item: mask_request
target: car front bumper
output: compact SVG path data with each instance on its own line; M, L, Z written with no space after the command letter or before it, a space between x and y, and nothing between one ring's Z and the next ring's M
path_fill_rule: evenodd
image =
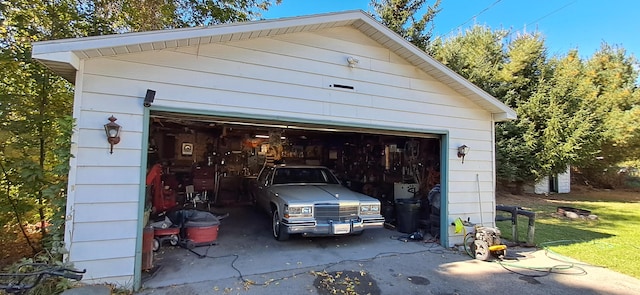
M375 216L364 218L353 219L348 221L330 221L326 222L306 221L301 221L283 220L281 224L286 227L289 234L321 235L339 235L357 233L361 232L365 229L379 228L383 228L384 224L384 217L380 216Z

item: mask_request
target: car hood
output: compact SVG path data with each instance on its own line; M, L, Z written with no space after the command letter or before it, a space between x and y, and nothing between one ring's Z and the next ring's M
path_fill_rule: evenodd
M279 197L291 203L315 203L313 204L324 203L355 202L377 200L366 195L355 192L341 185L277 185L270 188L273 193L277 193Z

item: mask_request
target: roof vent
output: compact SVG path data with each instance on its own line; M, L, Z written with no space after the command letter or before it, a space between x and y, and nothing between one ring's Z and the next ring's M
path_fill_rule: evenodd
M338 88L343 89L354 90L355 87L354 86L338 84L331 84L330 87Z

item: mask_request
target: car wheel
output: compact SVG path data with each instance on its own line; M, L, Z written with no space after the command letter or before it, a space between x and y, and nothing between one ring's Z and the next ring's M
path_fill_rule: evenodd
M272 224L272 233L274 238L279 241L283 241L288 239L289 238L289 234L287 231L286 227L281 224L281 222L278 211L276 208L274 211L273 209Z

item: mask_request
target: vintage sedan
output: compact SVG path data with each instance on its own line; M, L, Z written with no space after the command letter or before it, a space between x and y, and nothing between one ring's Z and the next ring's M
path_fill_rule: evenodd
M290 234L299 234L313 236L360 234L366 229L373 228L383 228L384 218L381 214L381 205L379 200L363 194L355 192L344 186L328 168L321 166L297 166L278 165L262 169L251 192L257 205L272 217L272 232L275 239L280 241L288 239Z

